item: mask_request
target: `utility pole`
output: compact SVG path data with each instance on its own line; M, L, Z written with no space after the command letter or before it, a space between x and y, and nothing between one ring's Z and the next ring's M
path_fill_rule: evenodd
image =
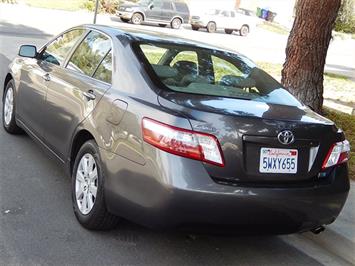
M99 0L96 0L95 11L94 15L94 19L93 23L96 24L98 10L99 4Z

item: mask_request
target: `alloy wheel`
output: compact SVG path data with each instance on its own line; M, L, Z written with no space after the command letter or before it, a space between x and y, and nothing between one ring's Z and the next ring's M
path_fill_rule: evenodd
M81 159L78 166L76 175L75 186L75 195L78 208L80 212L84 215L89 214L93 208L96 200L98 187L98 171L95 159L90 153L86 153Z
M173 29L179 29L181 27L182 21L180 19L176 18L172 21L171 26Z
M13 88L11 87L10 86L7 90L5 98L4 107L4 114L3 112L4 117L4 121L6 126L8 126L11 122L12 117L13 113L13 99L14 101Z
M137 13L133 15L132 19L131 19L133 24L138 25L140 25L143 21L143 16L141 14Z

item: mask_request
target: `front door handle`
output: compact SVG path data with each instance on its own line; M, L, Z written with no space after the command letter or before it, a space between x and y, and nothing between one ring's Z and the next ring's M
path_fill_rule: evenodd
M90 102L90 100L94 100L96 99L96 95L95 95L93 90L90 90L86 92L83 92L83 94Z
M51 81L51 77L49 73L47 73L41 77L46 81Z

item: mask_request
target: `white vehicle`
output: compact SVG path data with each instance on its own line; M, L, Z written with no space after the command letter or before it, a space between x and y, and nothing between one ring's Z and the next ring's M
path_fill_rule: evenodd
M247 36L251 30L255 25L255 21L253 17L245 15L244 12L237 10L211 10L203 15L193 15L191 18L191 25L193 30L198 30L201 28L206 28L209 33L215 32L219 29L223 29L227 34L231 34L235 31L239 32L241 36Z

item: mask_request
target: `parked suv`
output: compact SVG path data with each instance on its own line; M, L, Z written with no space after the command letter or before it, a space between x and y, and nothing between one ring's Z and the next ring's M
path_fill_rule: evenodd
M180 1L154 0L142 0L137 3L133 4L121 4L116 14L120 17L123 22L128 22L130 21L134 24L139 25L145 22L155 23L162 27L166 27L168 25L175 29L179 29L183 23L189 23L189 18L190 14L189 9L186 3Z

